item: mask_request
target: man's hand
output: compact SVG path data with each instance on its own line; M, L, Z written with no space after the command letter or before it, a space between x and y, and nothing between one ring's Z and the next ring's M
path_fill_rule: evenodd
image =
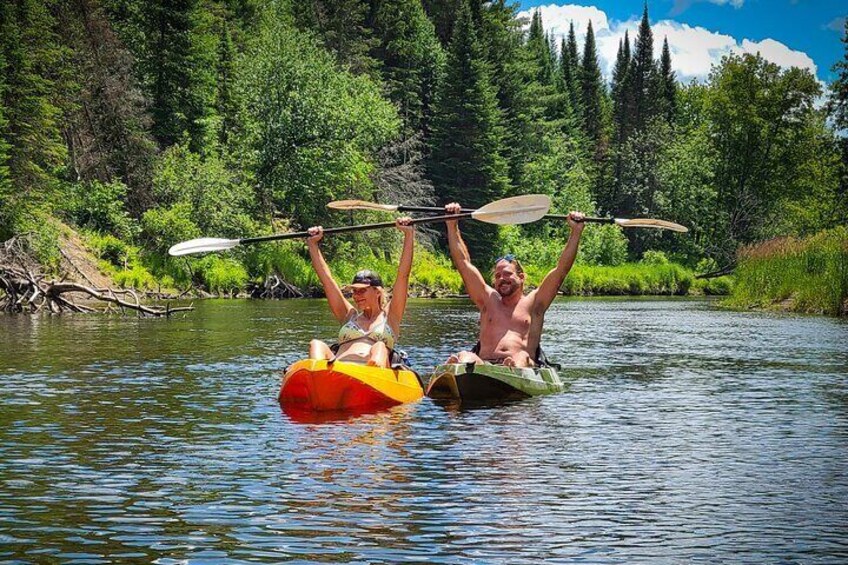
M583 222L585 215L580 212L572 211L568 214L567 221L569 226L572 234L579 236L582 232L585 226L585 222Z
M461 212L461 205L455 202L451 202L445 206L445 213L449 215L458 214ZM457 221L458 220L448 220L447 223L450 226L455 226Z
M323 226L315 226L308 228L309 237L306 242L310 245L316 245L322 240L323 236Z

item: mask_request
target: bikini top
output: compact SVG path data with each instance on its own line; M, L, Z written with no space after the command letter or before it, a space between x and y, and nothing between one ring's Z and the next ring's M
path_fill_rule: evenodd
M393 349L396 339L396 337L392 329L388 324L387 315L383 312L383 323L378 325L376 329L370 330L363 329L356 321L359 315L355 310L353 313L341 327L338 339L339 344L342 344L364 338L366 338L376 343L380 341L384 342L389 349Z

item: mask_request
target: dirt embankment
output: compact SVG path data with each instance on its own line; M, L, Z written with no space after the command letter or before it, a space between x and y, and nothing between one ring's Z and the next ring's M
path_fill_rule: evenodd
M70 227L64 224L59 224L59 232L58 245L62 258L60 267L63 276L68 280L98 289L115 288L116 284L110 277L98 268L97 259L86 247L79 234Z

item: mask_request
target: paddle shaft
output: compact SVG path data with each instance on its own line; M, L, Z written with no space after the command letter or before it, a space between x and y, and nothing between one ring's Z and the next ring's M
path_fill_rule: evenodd
M392 227L396 226L396 222L382 222L377 223L329 228L323 230L323 234L329 234L362 231ZM239 239L239 244L247 244L272 241L310 237L309 231L303 231L297 232ZM411 219L409 225L438 222L472 217L474 210L458 214L454 214L421 218Z
M443 211L445 208L433 207L406 206L400 205L396 207L398 212L434 212ZM611 224L615 223L615 218L585 217L582 221L590 223L606 223ZM564 220L568 218L568 215L560 214L546 214L543 219ZM475 210L467 208L462 208L461 213L470 213Z

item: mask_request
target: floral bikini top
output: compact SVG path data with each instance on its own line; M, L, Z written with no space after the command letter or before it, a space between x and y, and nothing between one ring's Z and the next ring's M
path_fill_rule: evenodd
M389 349L393 349L396 341L396 337L392 329L388 324L387 315L383 312L383 322L376 329L370 330L363 329L356 321L359 315L355 310L353 313L341 327L339 332L338 343L342 344L364 338L376 342L380 341L384 342Z

